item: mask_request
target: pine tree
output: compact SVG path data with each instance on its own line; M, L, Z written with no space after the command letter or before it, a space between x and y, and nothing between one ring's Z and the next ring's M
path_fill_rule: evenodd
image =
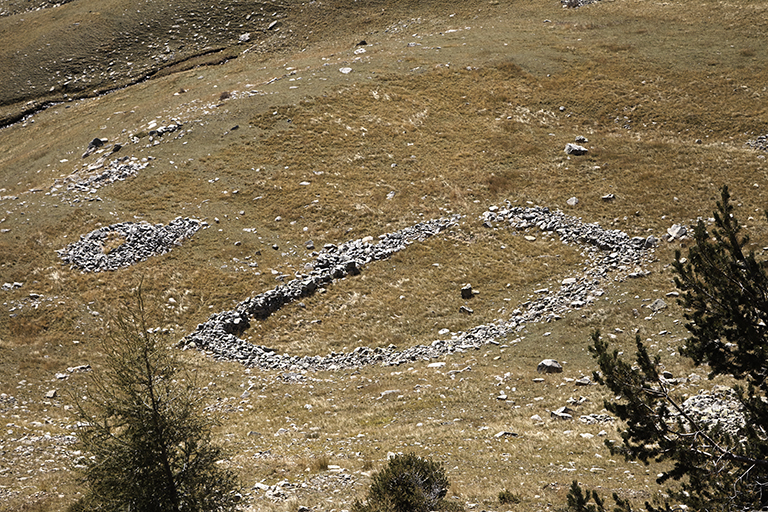
M412 452L391 458L385 468L375 474L365 503L358 501L352 507L353 512L410 512L455 511L462 510L460 506L448 502L444 499L450 485L442 465L429 459L419 457Z
M83 481L87 489L85 497L72 510L163 512L204 512L233 510L238 499L235 475L218 464L224 455L220 448L210 442L213 421L202 414L203 397L179 359L162 343L157 334L147 328L144 304L139 288L134 309L126 309L113 320L108 339L104 344L106 359L104 375L95 375L78 405L82 426L78 433L80 448L88 456L84 458Z
M638 336L635 365L627 363L595 332L591 349L600 369L595 375L597 381L606 385L619 399L605 403L607 409L626 422L620 446L608 445L612 452L621 452L630 460L673 462L671 467L658 481L681 480L681 484L670 496L696 510L753 510L768 506L768 363L768 276L765 271L766 261L757 261L753 252L744 251L750 240L743 232L733 211L727 187L723 187L715 215L715 226L710 234L701 220L695 228L693 245L684 259L678 250L674 264L676 285L683 293L681 299L690 335L680 353L691 358L696 365L709 364L710 376L729 375L741 383L734 387L735 395L743 407L745 426L737 433L729 433L719 427L700 423L682 405L682 400L660 376L660 357L651 358Z

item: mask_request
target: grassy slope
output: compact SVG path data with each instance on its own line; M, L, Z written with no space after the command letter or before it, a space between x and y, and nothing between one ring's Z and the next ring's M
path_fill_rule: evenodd
M0 238L0 282L24 281L23 289L1 293L6 312L0 318L0 391L17 399L0 403L9 441L3 441L0 497L12 511L31 501L41 510L60 510L78 490L64 463L45 440L26 445L20 436L64 433L73 421L65 392L84 382L80 375L53 383L53 374L86 361L98 369L102 317L141 279L158 305L157 321L179 338L212 313L276 284L272 270L292 275L309 257L302 243L311 238L317 246L397 229L423 218L459 212L467 218L454 234L417 245L279 313L249 330L252 341L294 354L313 354L394 343L402 347L436 340L438 329L462 330L505 314L542 286L553 286L582 267L578 250L541 237L532 244L509 232L484 230L475 218L489 205L506 200L547 205L637 235L660 234L672 224L709 216L719 185L729 183L746 219L764 204L767 165L742 143L765 131L766 56L758 48L765 37L766 2L703 2L695 11L682 2L613 1L574 11L560 9L556 2L466 2L462 4L384 2L287 4L279 31L226 65L178 71L98 98L61 104L0 132L0 196L4 196ZM388 451L414 450L445 461L458 500L492 510L555 510L572 478L642 500L658 495L654 468L641 468L610 457L599 438L585 439L578 434L614 429L550 422L547 412L582 394L589 399L578 413L601 411L600 389L575 389L561 378L589 374L593 368L585 349L590 330L600 327L629 348L635 331L668 355L685 334L676 305L647 321L643 305L673 289L668 268L674 246L662 246L649 279L611 285L599 304L549 325L530 325L519 344L448 357L445 370L427 369L425 361L401 368L366 368L353 372L310 374L304 384L286 384L274 373L249 372L187 352L226 415L220 438L232 446L246 482L327 477L329 488L274 505L255 494L253 508L281 510L301 505L341 509L365 488L365 471L379 467ZM165 223L179 214L205 218L214 225L172 252L119 272L87 276L60 266L53 251L98 226L136 218ZM67 204L47 193L55 179L70 175L93 136L126 143L157 117L160 126L175 117L185 122L186 136L153 146L145 135L120 154L155 158L137 178L98 191L102 201ZM87 17L89 3L78 0L62 7L2 19L2 37L35 51L51 23L94 23L88 33L105 50L150 55L111 42L115 25L96 23L124 7L118 1L100 8L102 18ZM50 88L49 77L15 58L9 45L3 65L40 89ZM567 362L565 374L533 384L538 360L553 356ZM321 470L324 455L353 474L358 486L348 487ZM471 303L474 316L459 315L459 286L466 281L482 291ZM579 133L589 138L590 155L567 160L561 149ZM523 503L501 507L494 497L504 487L521 495ZM764 222L746 220L758 248L767 244ZM164 40L153 27L146 34L131 20L130 36L145 41ZM688 375L693 369L673 355L668 363L675 374ZM492 434L504 429L519 432L521 437L499 442ZM29 292L53 299L32 310ZM472 365L473 370L452 380L445 372ZM504 388L515 404L497 402L493 397ZM59 400L42 399L52 387L60 390ZM369 43L364 54L352 53L361 39ZM260 265L251 270L242 263L248 255ZM609 191L618 198L610 204L598 199ZM564 204L573 195L581 199L576 209ZM546 418L543 426L529 420L534 413Z

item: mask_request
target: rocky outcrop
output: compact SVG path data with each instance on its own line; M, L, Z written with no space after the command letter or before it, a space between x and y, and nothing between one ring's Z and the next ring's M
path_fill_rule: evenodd
M709 429L717 426L724 432L735 436L745 427L745 420L743 412L743 406L739 401L734 390L725 386L715 386L711 391L703 390L683 402L682 408L689 417L701 428ZM672 418L679 416L673 410Z

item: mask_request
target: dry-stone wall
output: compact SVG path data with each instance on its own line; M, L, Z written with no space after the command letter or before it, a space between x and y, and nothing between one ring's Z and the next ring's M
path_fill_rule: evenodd
M137 223L124 222L103 227L81 236L79 241L71 244L57 252L64 262L85 272L96 272L114 270L143 261L152 256L167 253L184 239L192 236L199 230L202 224L200 220L178 217L167 225L159 224L154 225L145 222ZM111 250L104 246L113 238L121 243Z
M235 309L212 315L205 323L199 324L196 330L181 341L182 345L212 352L217 358L239 361L247 365L265 368L291 368L316 369L367 364L370 353L381 354L381 350L360 349L355 353L366 352L363 360L353 355L335 354L325 357L313 357L299 358L277 355L269 348L256 346L238 338L250 325L250 318L264 319L284 305L314 292L320 287L342 277L358 274L363 266L371 262L385 259L408 246L412 242L426 239L456 224L458 216L427 221L392 233L381 235L377 244L366 243L361 239L347 242L339 246L327 244L317 256L312 271L285 284L245 300L237 305Z
M372 364L397 365L411 361L435 358L459 351L480 347L489 343L498 344L497 339L523 329L528 322L550 321L572 309L588 305L603 293L599 285L609 272L617 272L626 277L643 277L641 266L655 242L653 238L631 238L619 230L605 230L596 224L586 224L575 218L544 208L514 208L507 204L505 208L491 207L482 217L483 225L490 229L507 226L516 229L536 228L557 233L564 243L583 245L588 255L588 269L582 276L565 279L559 289L545 294L520 306L510 317L485 325L479 325L465 332L453 333L449 339L437 340L428 345L419 345L400 351L393 345L383 348L359 347L348 353L332 353L325 356L307 356L301 357L279 354L267 347L254 345L238 337L249 327L251 318L263 319L285 304L312 293L319 287L341 277L359 272L362 266L372 261L383 259L404 248L411 242L437 234L455 224L456 218L431 220L391 234L380 235L378 244L367 244L358 239L339 246L327 245L318 256L313 271L290 282L241 302L235 309L213 315L179 343L182 347L207 351L218 359L237 361L245 365L265 369L294 370L332 370Z

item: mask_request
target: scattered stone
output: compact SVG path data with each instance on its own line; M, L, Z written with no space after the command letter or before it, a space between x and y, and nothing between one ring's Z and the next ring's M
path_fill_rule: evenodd
M650 304L649 307L654 313L658 313L660 311L664 309L666 309L667 305L665 301L663 299L659 298Z
M461 295L462 299L470 299L474 296L471 284L466 284L462 286L461 291Z
M461 306L459 309L459 312L462 313L469 314L473 314L474 312L473 310L465 306Z
M753 140L749 140L746 144L747 146L757 150L768 151L768 135L761 135Z
M507 396L504 392L501 392L496 398L497 400L502 401L506 401L508 397Z
M543 419L537 414L534 415L529 418L533 421L538 422L543 422Z
M85 153L82 155L82 159L87 157L96 150L104 146L106 139L103 140L99 138L95 138L90 141Z
M538 364L537 369L537 373L561 373L563 370L562 366L554 359L544 359Z
M551 412L551 416L553 419L564 420L572 420L574 411L566 406L564 406Z
M563 8L577 8L597 2L601 0L561 0L561 4Z
M507 437L517 437L518 435L519 434L509 431L500 431L493 436L498 439L499 439Z
M591 380L587 375L583 377L575 380L575 385L578 386L588 386L592 384Z
M570 206L575 206L579 203L579 199L576 197L570 197L566 202L567 205Z
M49 390L45 395L45 398L48 399L52 399L57 397L57 390L55 389L51 389L53 390Z
M589 142L587 141L589 140L585 137L580 135L575 137L575 142L581 144Z
M687 234L687 228L684 226L679 224L675 224L666 230L671 240L679 239L683 237Z
M569 155L580 156L584 155L588 153L588 149L582 146L572 143L568 143L565 147L565 153Z
M95 148L99 148L105 145L106 140L107 139L103 140L99 138L94 138L89 144L88 149Z
M310 240L305 243L305 248L308 250L314 250L315 248L314 242L311 240Z
M591 425L592 424L605 423L614 422L615 420L614 418L606 414L590 414L586 415L579 416L579 421L585 424Z
M348 74L352 72L353 71L352 68L348 67L343 67L338 70L343 74Z
M615 196L612 192L601 197L601 200L608 202L613 201L615 198Z
M134 157L124 156L107 162L99 161L86 168L85 172L98 171L97 173L86 176L81 175L79 171L61 180L56 180L50 191L51 195L58 195L62 192L74 197L79 194L92 195L100 188L118 181L123 181L130 177L134 176L149 165L149 158L145 161L140 161Z

